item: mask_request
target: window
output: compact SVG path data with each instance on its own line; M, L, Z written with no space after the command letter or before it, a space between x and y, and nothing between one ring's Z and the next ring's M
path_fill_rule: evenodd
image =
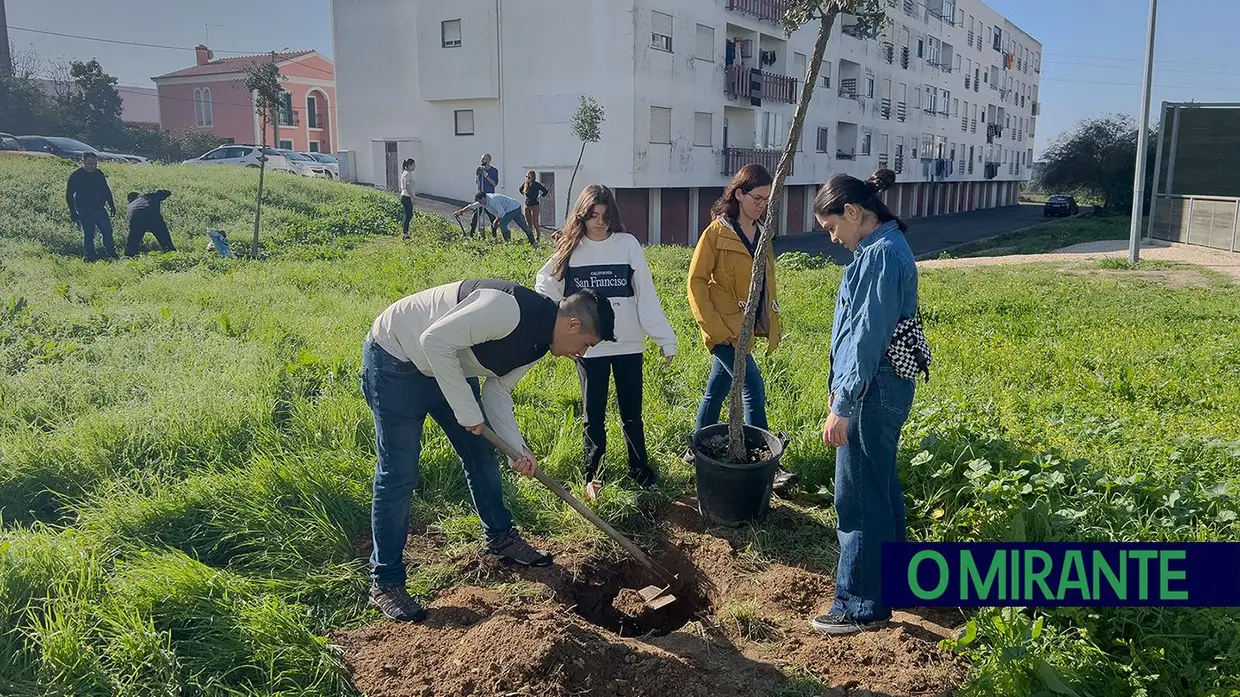
M968 32L974 32L975 28L975 17L971 15L968 18Z
M793 77L803 81L807 73L807 55L800 53L794 53L794 74Z
M279 149L286 150L292 150L294 146L293 145L293 141L281 139L278 145Z
M923 37L918 37L916 44L916 51L915 55L919 58L923 58L925 51L925 41Z
M951 98L951 94L950 90L942 90L941 108L939 110L942 114L947 114L950 106Z
M713 124L713 114L706 112L695 112L694 146L709 147L712 145Z
M315 141L311 141L309 144L309 152L315 153L319 153L319 143Z
M471 108L467 110L454 110L454 131L456 136L471 136L475 134L474 112Z
M818 127L817 132L817 138L816 151L819 153L829 153L829 131L827 127Z
M821 84L823 88L831 88L832 63L829 61L823 61L821 71Z
M672 36L673 20L672 16L667 14L656 11L652 11L652 29L651 48L662 51L672 52Z
M671 109L666 107L650 106L650 131L649 142L657 144L671 144Z
M318 124L317 101L314 96L307 96L306 100L307 120L309 128L316 129L321 127Z
M861 150L860 154L864 156L871 154L872 133L866 132L862 134L861 145Z
M460 47L462 44L462 28L460 19L454 19L441 22L441 44L443 48L449 48Z
M761 112L761 121L762 127L759 147L764 148L779 148L783 143L783 139L785 132L782 126L782 115L767 111Z
M291 126L296 125L291 93L287 92L281 92L280 96L279 111L279 123L284 126Z
M992 27L993 33L993 40L992 45L995 50L1001 50L1003 44L1001 27L997 26Z
M873 98L874 96L875 78L871 75L867 75L865 79L865 91L864 93L866 97Z
M962 57L958 52L954 57L954 69L957 73L961 72L962 64Z
M927 61L933 65L937 65L939 62L941 50L941 44L939 40L933 36L929 38L927 57Z
M211 92L209 88L195 88L193 96L195 111L195 123L197 127L213 127L213 113L211 97Z
M957 99L953 99L952 106L952 110L951 112L952 116L958 116L959 114L960 101L957 97Z
M920 140L916 137L911 138L910 157L913 159L918 159L919 141Z
M695 57L700 60L714 62L715 40L715 32L713 27L699 24L697 26L697 45Z

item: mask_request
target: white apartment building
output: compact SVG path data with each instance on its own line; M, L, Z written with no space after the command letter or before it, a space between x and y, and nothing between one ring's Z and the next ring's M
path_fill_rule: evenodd
M787 38L778 22L785 0L335 0L332 9L341 149L351 152L354 179L395 189L400 160L414 156L421 192L456 199L472 199L480 154L489 152L501 174L499 190L514 196L526 170L534 170L553 193L554 205L542 205L545 224L562 221L566 200L594 181L615 188L626 227L647 243L692 244L709 219L709 209L734 171L756 161L774 171L800 94L818 28L809 25ZM883 165L897 171L898 184L885 194L889 206L905 218L1016 204L1019 183L1029 179L1037 117L1041 45L979 0L883 0L889 19L878 39L857 39L852 17L838 17L816 87L782 209L783 233L812 230L811 201L819 185L838 172L864 178ZM568 124L582 95L592 95L606 110L601 142L588 146L572 191L566 190L581 147Z

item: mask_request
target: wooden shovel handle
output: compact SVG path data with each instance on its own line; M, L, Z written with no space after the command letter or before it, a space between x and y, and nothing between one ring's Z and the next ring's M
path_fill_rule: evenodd
M649 557L632 542L616 530L568 492L566 489L540 469L537 469L534 476L539 482L625 549L631 556L648 569L663 574L662 570L657 569ZM483 425L483 436L493 445L511 459L520 459L523 455L492 431L489 426Z

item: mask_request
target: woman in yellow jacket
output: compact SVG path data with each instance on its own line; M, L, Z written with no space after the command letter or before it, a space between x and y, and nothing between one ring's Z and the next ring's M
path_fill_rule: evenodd
M688 297L692 312L702 332L703 341L714 357L705 392L696 418L696 431L717 423L732 386L735 345L739 336L752 277L752 268L761 229L758 221L765 217L773 179L769 171L760 165L752 164L744 167L735 175L711 211L714 218L700 236L689 268ZM754 335L768 338L768 356L778 348L781 333L776 289L774 261L772 255L766 259L765 283L759 298L760 305ZM753 358L748 355L742 391L746 425L768 430L764 381ZM794 483L797 476L782 469L776 474L775 489L782 489Z

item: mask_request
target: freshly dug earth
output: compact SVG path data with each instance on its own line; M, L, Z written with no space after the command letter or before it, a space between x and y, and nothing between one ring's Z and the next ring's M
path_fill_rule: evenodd
M431 604L428 622L418 625L382 623L335 634L358 690L369 697L434 697L456 695L565 697L572 695L752 697L789 687L791 677L811 675L822 682L831 697L872 692L888 696L948 694L964 678L965 665L935 646L963 618L949 610L897 614L889 628L845 637L820 637L808 631L808 617L829 607L834 589L828 576L777 562L760 564L736 558L745 545L734 530L706 527L691 502L674 504L668 514L665 549L657 561L677 575L676 603L656 611L646 607L635 589L657 581L636 563L588 557L541 539L538 546L557 552L557 565L542 569L514 569L473 553L457 558L438 557L432 535L417 539L415 560L454 564L470 584L443 593ZM717 622L716 615L740 606L764 629L761 642L749 640L737 622ZM766 525L782 524L778 504Z

